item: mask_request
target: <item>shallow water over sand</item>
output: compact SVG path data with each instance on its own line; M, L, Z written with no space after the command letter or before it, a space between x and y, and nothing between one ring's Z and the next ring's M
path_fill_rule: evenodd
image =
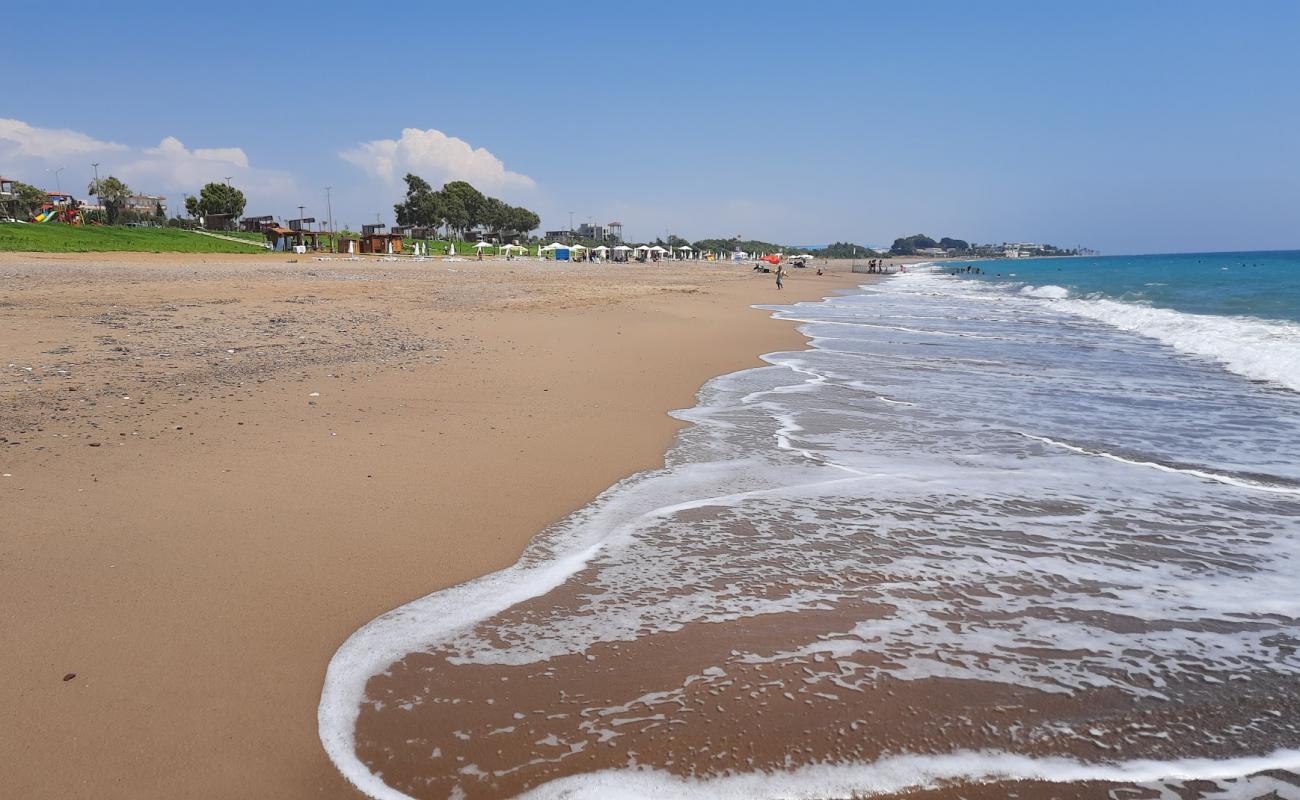
M705 388L663 470L635 476L538 538L516 567L408 605L364 627L334 657L321 706L321 736L343 772L375 796L754 796L898 793L969 781L1071 781L1058 796L1292 796L1299 791L1300 770L1300 577L1300 396L1029 297L965 293L943 277L913 275L832 300L783 309L781 316L804 321L814 349L769 357L772 366L717 378Z

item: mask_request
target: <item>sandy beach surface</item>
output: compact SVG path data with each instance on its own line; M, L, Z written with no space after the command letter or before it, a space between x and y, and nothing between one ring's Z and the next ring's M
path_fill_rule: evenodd
M319 746L315 714L325 666L338 645L360 625L402 602L509 565L536 531L588 501L622 476L658 465L679 424L664 413L686 405L707 378L757 364L761 353L803 347L800 334L750 305L816 299L870 280L834 263L824 276L793 269L783 292L747 265L543 265L536 262L362 262L262 256L0 254L0 488L5 520L0 552L4 645L0 650L0 796L25 798L352 797Z

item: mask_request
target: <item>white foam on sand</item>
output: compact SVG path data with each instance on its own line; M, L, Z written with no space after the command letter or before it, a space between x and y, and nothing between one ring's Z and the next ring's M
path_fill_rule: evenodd
M372 798L404 798L357 758L354 734L370 678L410 653L437 650L451 670L462 664L521 665L585 653L596 643L632 640L692 624L835 608L852 627L844 634L781 642L787 652L732 653L728 662L696 664L698 680L721 680L730 665L873 653L875 666L839 661L813 677L829 688L870 690L883 680L972 679L1069 694L1103 686L1138 697L1164 696L1172 680L1203 680L1215 686L1240 674L1299 675L1300 661L1284 647L1300 614L1293 578L1300 553L1292 464L1281 454L1300 428L1285 392L1263 392L1210 365L1174 356L1158 343L1054 311L1070 300L985 294L1001 304L955 301L933 275L887 282L924 297L859 295L787 309L782 315L804 320L817 348L768 356L769 367L722 376L705 387L663 469L631 477L535 540L517 565L390 611L351 635L329 664L318 714L321 741L341 773ZM820 797L890 791L954 780L1152 780L1241 776L1266 768L1300 768L1300 750L1253 758L1083 763L994 752L894 756L880 760L687 780L637 767L569 777L536 788L532 797ZM510 610L575 578L583 581L578 600L513 616ZM611 720L647 714L645 698L610 697ZM1159 541L1135 550L1132 533L1159 531ZM1083 656L1042 658L1042 648ZM884 614L853 617L854 610L870 607ZM1295 743L1267 729L1273 745ZM1113 616L1146 624L1109 625ZM1202 753L1197 739L1180 752Z
M1300 750L1279 750L1266 756L1220 760L1188 759L1165 761L1133 761L1091 765L1068 758L1034 758L1004 752L964 751L943 755L898 755L867 764L816 765L779 773L751 773L704 779L689 779L650 769L612 770L560 778L520 796L529 800L752 800L756 798L795 797L808 799L880 795L956 782L971 783L1024 780L1055 782L1091 781L1146 784L1192 780L1228 780L1268 770L1300 770Z

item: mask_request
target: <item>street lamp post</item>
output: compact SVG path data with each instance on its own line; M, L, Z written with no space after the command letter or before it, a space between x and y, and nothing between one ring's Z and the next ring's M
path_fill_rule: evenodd
M331 250L337 253L337 246L336 237L332 215L331 190L332 187L328 186L325 189L327 196L327 224L329 229L329 233L331 241Z
M55 170L56 186L56 191L61 194L61 188L60 173L66 168L61 167Z
M93 171L93 181L92 185L95 189L94 193L97 199L97 203L99 203L98 199L99 185L98 170L99 162L94 162L91 164ZM100 219L99 218L97 213L96 220Z

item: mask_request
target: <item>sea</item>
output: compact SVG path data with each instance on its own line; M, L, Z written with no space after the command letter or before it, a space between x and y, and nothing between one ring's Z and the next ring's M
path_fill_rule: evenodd
M319 710L320 739L341 773L371 797L688 798L1300 798L1300 252L1271 252L993 261L918 266L823 300L769 308L809 337L807 350L767 354L765 366L718 377L703 387L661 469L636 474L536 537L517 565L395 609L355 632L329 665Z

